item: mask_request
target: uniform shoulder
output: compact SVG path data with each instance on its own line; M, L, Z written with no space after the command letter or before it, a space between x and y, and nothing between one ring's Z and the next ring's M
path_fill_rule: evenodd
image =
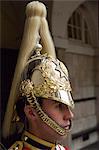
M22 150L23 148L23 142L21 141L17 141L7 150Z

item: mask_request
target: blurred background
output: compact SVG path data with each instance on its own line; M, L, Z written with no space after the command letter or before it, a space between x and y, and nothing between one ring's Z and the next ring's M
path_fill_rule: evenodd
M48 12L47 16L51 33L53 38L56 50L57 57L67 66L69 71L72 88L72 92L75 103L75 108L74 113L75 115L73 123L73 128L69 136L61 142L64 145L68 144L72 150L99 150L99 38L98 31L99 27L98 20L99 22L98 13L98 0L40 0L46 5ZM21 41L23 33L25 20L25 10L26 6L29 1L28 0L20 1L14 1L12 0L8 1L2 0L4 1L0 1L0 11L1 9L0 17L1 25L0 29L0 33L1 39L0 38L1 60L1 103L0 107L1 115L1 127L3 120L7 102L13 77L15 67L18 53L20 48Z

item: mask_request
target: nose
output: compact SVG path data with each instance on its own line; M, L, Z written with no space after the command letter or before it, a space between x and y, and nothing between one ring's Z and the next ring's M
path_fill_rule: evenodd
M65 110L64 114L64 118L62 119L66 120L69 119L73 119L74 115L73 110L72 112L71 108L67 107Z

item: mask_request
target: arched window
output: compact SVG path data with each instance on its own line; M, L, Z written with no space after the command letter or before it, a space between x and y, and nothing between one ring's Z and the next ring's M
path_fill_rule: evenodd
M68 31L68 38L70 39L79 40L86 44L91 44L90 37L89 33L88 26L85 19L80 12L76 10L72 15L68 22L68 29L67 27Z

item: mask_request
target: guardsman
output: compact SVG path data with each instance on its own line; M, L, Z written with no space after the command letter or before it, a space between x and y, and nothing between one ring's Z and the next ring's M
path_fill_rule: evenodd
M68 71L64 64L56 58L54 45L49 31L48 24L46 18L46 8L44 4L37 1L33 1L28 4L26 8L26 14L27 18L26 19L23 37L19 55L13 80L9 98L7 108L5 115L3 127L3 135L5 138L14 133L18 134L22 133L21 138L12 145L8 150L68 150L68 148L61 145L57 143L58 140L62 140L69 132L71 128L73 115L72 109L74 108L74 102L71 95L71 88L69 80Z

